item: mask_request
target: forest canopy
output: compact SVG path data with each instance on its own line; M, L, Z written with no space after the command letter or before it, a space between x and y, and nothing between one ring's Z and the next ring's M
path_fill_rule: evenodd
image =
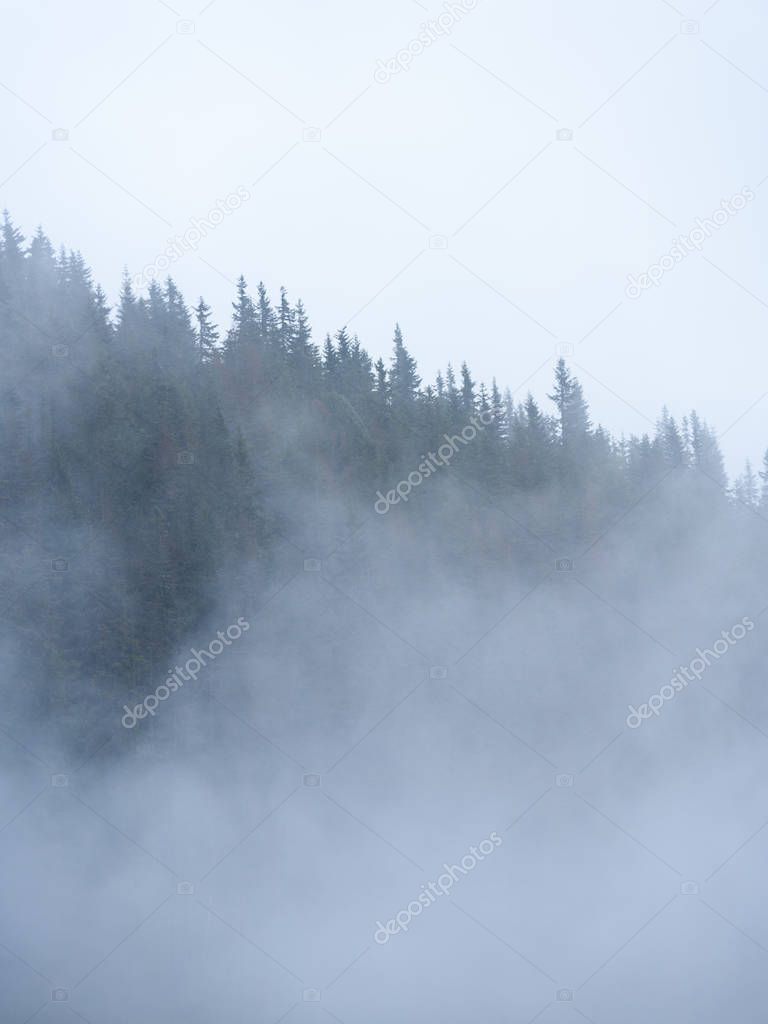
M55 249L41 229L27 242L6 213L0 247L0 339L4 368L0 406L3 554L10 583L3 615L4 629L33 640L34 657L57 670L138 683L227 594L244 584L253 603L286 557L335 549L365 521L391 511L400 537L417 538L434 558L463 571L469 563L521 566L544 544L555 554L583 549L650 496L670 503L666 535L671 543L695 522L725 516L748 525L768 517L768 464L729 483L715 432L693 411L679 422L664 408L653 433L619 438L593 422L581 385L562 358L555 362L549 406L474 379L467 362L425 382L397 324L389 357L374 359L346 327L316 340L303 303L238 279L229 325L217 325L203 297L189 305L171 278L137 296L126 273L117 306L112 310L79 252ZM453 439L450 459L437 455Z

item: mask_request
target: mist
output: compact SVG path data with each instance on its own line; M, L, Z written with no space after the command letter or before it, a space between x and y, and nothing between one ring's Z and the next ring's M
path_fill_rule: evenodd
M653 435L619 440L593 424L582 385L563 359L553 361L549 407L475 382L467 365L426 385L397 327L392 356L377 362L343 329L316 347L303 306L239 285L231 327L218 330L201 300L192 312L171 281L138 300L126 278L118 307L110 311L78 254L56 255L41 231L28 243L8 218L2 247L4 386L2 823L0 833L4 1021L76 1017L92 1022L337 1019L343 1021L507 1019L680 1022L761 1019L764 938L759 855L765 839L766 706L758 669L764 648L766 491L756 474L727 479L715 432L693 412L680 424L664 410Z
M87 1L7 0L0 110L0 456L0 1024L318 1024L517 1022L521 1024L763 1024L767 954L768 706L763 678L768 604L768 464L763 221L768 160L764 137L766 13L755 0L651 0L636 10L558 0L399 0L387 6L293 0L258 9L240 0L143 0L121 12Z

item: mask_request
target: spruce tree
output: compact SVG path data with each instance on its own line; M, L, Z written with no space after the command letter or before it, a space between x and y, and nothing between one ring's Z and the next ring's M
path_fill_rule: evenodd
M548 396L556 405L559 419L559 440L562 447L566 449L582 445L590 431L590 425L588 407L583 395L582 387L576 378L569 371L563 358L560 358L556 366L554 392Z
M219 355L218 343L219 339L218 329L212 320L211 308L201 296L194 312L197 325L196 336L200 361L208 363L216 361Z
M412 407L416 399L421 382L420 378L417 372L417 365L415 360L406 349L399 324L395 324L394 349L391 361L391 368L389 378L389 390L393 407L401 414L406 410Z
M463 362L461 366L461 404L464 413L468 420L476 411L475 385L466 362Z
M226 351L231 355L243 352L257 344L258 336L256 314L254 303L249 295L245 278L241 275L238 279L236 287L237 291L236 300L233 305L232 325L227 334Z

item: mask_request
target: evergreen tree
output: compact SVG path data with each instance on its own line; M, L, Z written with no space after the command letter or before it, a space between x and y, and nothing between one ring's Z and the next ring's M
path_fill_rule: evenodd
M421 382L416 369L416 362L406 349L399 324L395 324L394 348L389 379L389 392L393 406L400 413L412 406L416 399Z
M590 432L589 412L580 383L571 374L567 367L564 359L560 358L556 366L555 375L555 387L553 393L548 396L556 405L559 419L559 440L562 447L566 449L582 445Z
M322 355L323 373L326 384L331 387L335 387L338 376L338 357L332 340L329 334L327 334L324 342Z
M463 362L461 368L461 405L465 416L469 419L474 413L476 409L475 389L475 385L472 379L466 362Z
M286 288L281 286L280 291L280 303L277 315L277 332L280 348L285 352L291 352L293 345L293 339L295 327L295 313L288 300Z
M665 462L668 466L677 467L686 464L686 450L683 437L674 418L670 414L666 406L663 406L661 417L657 425L656 437Z
M226 350L231 355L243 352L256 345L258 338L256 311L252 300L249 295L245 278L241 275L237 282L237 296L233 308L232 325L227 335Z
M689 416L690 434L688 461L690 464L716 483L724 490L727 486L727 478L724 466L724 461L716 435L699 417L694 409Z
M311 329L303 303L299 300L294 310L290 315L283 313L281 304L281 316L286 326L281 328L283 343L286 349L289 374L295 387L304 393L309 393L319 380L319 362L317 350L311 340Z
M532 395L528 393L526 400L515 412L511 428L511 436L513 459L513 478L518 485L525 489L540 488L551 474L554 439L548 422Z
M380 408L385 408L389 401L389 382L386 368L383 359L380 357L375 364L375 378L374 391Z
M198 303L194 310L197 327L197 344L201 362L214 362L218 357L219 352L218 348L219 334L218 329L213 322L210 307L201 296Z
M278 319L273 309L264 283L259 281L257 292L256 320L259 337L263 346L268 347L278 343Z
M733 498L736 503L746 507L754 509L758 508L760 499L760 492L758 487L757 478L753 471L750 460L747 459L744 471L734 482L731 492Z
M3 210L2 239L2 263L3 275L9 287L13 289L17 295L23 294L23 283L25 275L24 237L12 222L8 210Z

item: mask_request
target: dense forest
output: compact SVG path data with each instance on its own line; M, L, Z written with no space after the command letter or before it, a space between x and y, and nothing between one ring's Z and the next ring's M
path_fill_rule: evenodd
M389 354L375 360L346 327L318 340L301 302L237 281L230 323L221 326L202 297L190 306L171 279L138 293L127 272L113 309L78 252L56 251L41 230L28 241L6 215L0 250L0 564L0 670L2 674L0 870L5 878L0 930L3 1021L43 1020L55 1001L86 1022L318 1021L317 1012L338 1021L562 1021L571 1011L598 1022L762 1020L766 916L757 879L765 859L768 707L763 680L767 569L768 466L729 482L715 432L695 411L677 420L663 408L653 435L617 437L595 422L573 368L553 354L551 383L539 399L475 380L467 363L424 382L398 325Z
M3 628L10 643L56 680L109 678L111 687L136 686L220 603L256 608L284 559L322 559L332 549L352 553L361 523L389 512L398 535L420 544L424 559L461 576L485 566L522 565L545 554L555 570L655 493L667 501L666 540L672 545L696 523L724 517L747 531L768 519L768 465L729 484L714 431L693 411L680 422L663 409L654 436L616 437L592 421L582 388L563 360L555 362L550 406L474 380L469 365L447 366L432 384L423 382L398 325L389 359L374 359L345 327L321 340L314 339L307 311L282 289L275 302L261 283L251 290L243 277L238 280L230 325L219 327L203 298L190 307L170 278L137 296L126 273L118 305L112 310L78 251L55 250L41 229L28 242L6 213L0 249L0 346L4 368L0 409L2 504ZM56 701L56 684L39 700Z

